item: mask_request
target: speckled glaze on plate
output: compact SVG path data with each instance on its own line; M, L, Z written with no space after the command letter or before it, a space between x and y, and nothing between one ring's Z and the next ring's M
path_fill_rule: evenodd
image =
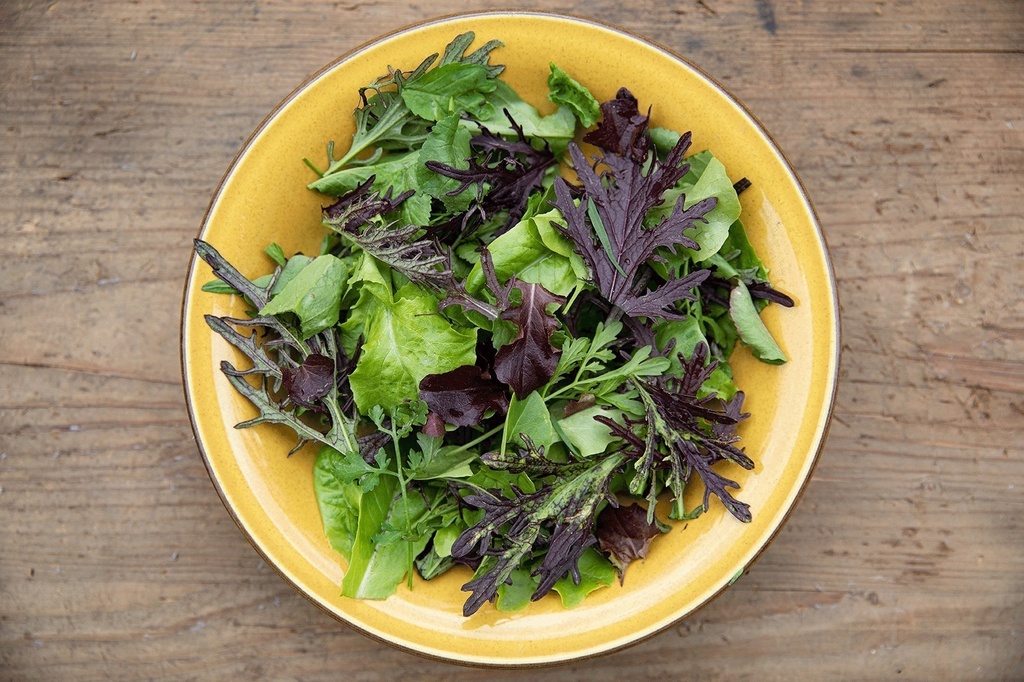
M781 152L750 114L709 77L665 49L616 28L564 16L525 12L493 12L445 18L407 28L361 47L333 63L292 93L253 134L229 169L210 206L200 233L246 275L254 278L272 267L261 249L274 240L288 252L316 253L323 233L319 219L323 197L304 189L312 175L301 159L322 160L327 141L336 140L343 149L352 132L357 89L391 67L411 68L463 31L474 30L479 44L494 37L506 43L491 59L508 66L503 77L526 99L548 113L546 82L549 61L557 63L604 101L627 85L644 108L651 105L653 124L693 133L693 151L712 149L734 178L749 177L753 186L742 194L743 218L751 241L770 269L774 284L797 301L793 310L770 305L762 317L791 361L782 367L761 364L740 347L732 357L737 382L748 396L744 408L753 415L741 427L742 444L757 464L751 473L736 467L725 472L743 485L739 498L752 505L753 523L740 524L715 502L710 512L658 539L646 561L630 565L624 585L598 590L574 610L565 610L553 594L514 614L486 607L468 620L461 615L468 570L457 569L429 583L422 581L384 601L354 601L338 595L346 563L327 545L312 487L313 446L287 458L295 438L285 427L269 426L236 431L232 425L255 416L254 408L229 385L218 368L221 360L241 361L239 354L205 325L203 314L242 316L244 307L237 297L203 293L199 287L212 278L210 268L193 257L185 287L182 329L182 357L186 396L195 434L211 477L231 515L262 556L307 598L340 620L381 641L428 656L471 665L524 666L562 662L616 650L655 634L708 602L740 575L778 532L809 479L827 431L837 381L839 338L836 289L824 241L807 197Z

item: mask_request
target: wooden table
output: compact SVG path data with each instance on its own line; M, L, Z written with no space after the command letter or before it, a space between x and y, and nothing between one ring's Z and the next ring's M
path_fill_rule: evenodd
M816 203L838 275L844 325L842 377L832 431L812 484L785 530L747 576L703 611L632 650L568 667L507 677L539 679L1024 679L1024 83L1024 4L1008 0L965 2L799 0L636 2L550 0L542 8L599 18L655 39L698 63L752 108L786 151ZM209 198L242 141L283 96L321 65L372 36L430 16L505 3L312 2L83 2L7 0L0 13L0 679L76 681L90 679L502 679L507 673L466 670L413 657L368 640L322 614L264 565L225 512L200 459L186 415L179 374L178 327L181 291L190 249Z

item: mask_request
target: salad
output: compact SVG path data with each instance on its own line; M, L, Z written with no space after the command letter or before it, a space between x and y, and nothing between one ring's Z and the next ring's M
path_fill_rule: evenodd
M201 239L194 248L217 276L203 291L243 296L250 313L244 320L207 315L207 324L249 359L244 369L221 361L227 380L258 409L258 416L236 427L280 423L298 435L294 451L315 443L313 482L326 536L348 565L340 589L346 598L385 599L417 575L427 581L458 566L469 567L465 616L494 601L498 609L517 610L553 591L571 608L594 590L623 580L629 563L644 557L671 520L692 519L718 503L740 522L751 521L751 508L736 497L727 468L755 466L737 445L736 424L747 417L728 360L739 342L765 363L783 363L786 358L758 316L771 301L790 307L794 302L773 287L743 228L738 195L751 183L732 180L710 150L691 154L691 134L654 127L626 87L604 103L553 63L547 81L554 113L542 115L500 78L503 67L490 62L498 40L469 53L475 35L467 32L411 70L392 70L360 90L353 139L340 157L328 143L326 165L310 161L310 190L325 196L320 253L288 255L275 243L265 249L274 271L250 281ZM687 509L683 493L692 486L704 490L700 504Z

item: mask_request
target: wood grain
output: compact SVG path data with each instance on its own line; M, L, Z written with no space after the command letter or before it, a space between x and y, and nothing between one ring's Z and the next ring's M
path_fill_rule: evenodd
M180 386L177 334L181 289L191 243L213 190L244 138L283 96L324 63L379 33L435 15L505 5L497 2L191 2L14 2L0 6L0 680L273 679L620 679L622 678L1024 680L1024 133L1024 7L1020 2L818 1L543 2L535 7L597 18L650 37L692 59L748 104L784 148L815 202L833 257L842 302L844 356L835 422L817 473L786 529L745 578L697 615L629 651L572 666L522 674L464 670L391 650L342 627L301 598L262 562L231 522L207 477L189 429Z

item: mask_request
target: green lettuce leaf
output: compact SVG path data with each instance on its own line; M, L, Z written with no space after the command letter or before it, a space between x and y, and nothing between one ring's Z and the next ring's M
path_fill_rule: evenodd
M741 339L751 350L755 357L767 363L774 364L786 363L787 359L765 326L760 318L745 284L737 279L730 295L730 316L734 323Z
M348 269L343 261L331 255L323 255L315 258L304 267L259 311L260 315L276 315L284 313L293 313L300 319L302 335L305 339L338 323L341 299L348 274Z
M419 554L425 547L430 536L425 535L413 541L399 539L393 542L380 542L377 537L388 528L411 528L426 512L426 504L421 495L409 495L404 498L396 493L398 487L395 477L382 477L372 491L364 492L360 501L358 528L352 550L352 556L342 582L342 596L360 599L384 599L393 594L410 569L410 558Z
M507 232L493 240L488 247L498 279L503 282L514 276L527 283L539 284L555 295L566 296L582 283L586 275L586 267L581 257L574 252L573 244L552 225L552 221L561 219L561 214L556 209L546 213L522 220ZM467 277L466 285L469 292L477 293L483 286L485 280L481 264L477 262Z
M506 419L505 433L508 442L514 441L524 445L521 435L525 434L533 443L537 447L550 448L552 444L560 440L551 420L551 415L542 396L534 390L525 400L520 400L513 394L509 407Z
M579 121L584 128L589 128L596 122L600 115L600 105L587 88L582 85L553 63L549 63L550 73L547 81L549 89L548 99L555 104L571 111Z
M576 118L568 108L560 108L548 116L541 116L536 108L526 102L509 86L503 81L496 81L496 88L488 97L489 102L493 105L494 111L489 117L479 119L478 122L468 121L462 123L475 133L484 128L494 134L506 137L513 137L517 135L504 111L508 113L523 130L524 135L530 138L539 138L548 142L555 153L561 153L575 134L576 126Z
M531 602L531 597L536 590L539 583L539 579L531 575L531 571L526 568L517 568L510 573L510 582L499 586L496 603L496 608L500 611L510 612L524 610Z
M572 608L579 605L591 592L600 588L612 585L616 580L617 574L611 563L597 550L590 548L583 553L579 560L580 584L576 585L570 576L565 576L555 583L553 589L557 591L565 608Z
M588 457L604 452L611 443L617 440L607 425L595 420L594 416L600 415L622 422L621 413L615 410L609 410L599 406L594 406L574 413L557 421L560 436L567 442L580 457Z
M444 373L463 365L475 364L476 358L476 329L457 329L437 313L437 299L428 292L412 284L407 284L396 292L392 302L377 298L363 321L364 344L355 370L349 380L357 408L365 415L375 404L389 410L405 401L417 399L419 382L427 375Z
M353 546L357 535L360 504L363 492L357 483L345 480L337 475L337 469L342 463L343 456L336 449L324 447L318 455L314 467L314 491L318 503L325 532L332 548L339 552L347 561L351 560Z

